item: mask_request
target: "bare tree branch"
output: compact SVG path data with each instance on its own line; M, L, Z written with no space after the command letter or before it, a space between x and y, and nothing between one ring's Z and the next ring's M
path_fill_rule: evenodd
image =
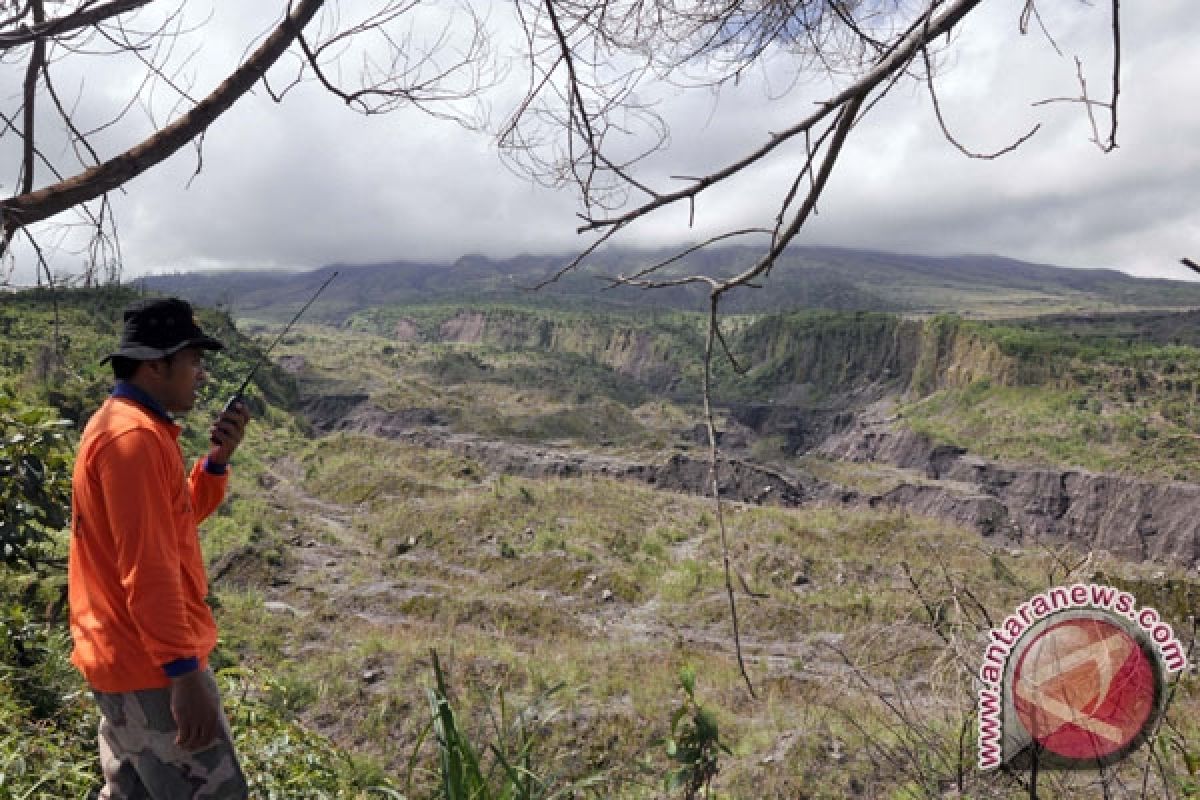
M928 19L927 24L914 29L868 72L853 84L820 104L819 109L783 131L771 135L767 142L754 151L711 174L694 180L690 187L670 193L666 193L619 216L600 219L590 219L579 230L584 231L624 224L684 199L692 199L707 189L759 162L781 145L799 135L803 135L856 98L860 107L863 99L898 70L903 70L922 47L950 30L978 4L981 0L953 0L942 5L937 17Z
M44 245L41 257L73 253L87 255L86 282L100 266L110 275L121 253L111 206L101 198L190 144L197 158L188 186L205 167L203 136L209 126L260 81L276 101L302 82L316 80L360 114L379 114L410 105L432 115L478 128L483 106L462 114L453 103L473 97L501 72L491 53L488 32L468 1L447 4L446 23L431 36L417 35L429 17L420 14L404 17L422 3L417 0L384 0L360 18L342 20L339 0L276 0L288 10L265 33L252 36L241 61L208 94L192 96L201 44L184 51L183 44L208 23L188 15L186 0L176 0L160 12L141 14L150 0L54 0L60 15L50 20L42 11L42 0L5 4L7 19L0 21L0 57L22 60L26 75L17 110L0 111L0 133L21 141L10 198L0 201L0 257L7 255L15 233L69 210L79 213L93 232L87 246L61 237L53 248ZM107 111L93 100L106 92L84 92L86 78L80 78L76 97L63 97L56 80L60 60L86 75L88 57L132 61L135 69ZM130 118L140 112L146 117L135 139L114 142L115 136L128 136ZM36 234L47 239L56 231L79 232L80 226L59 221ZM276 65L296 67L292 81L285 75L267 83L267 71ZM52 108L61 124L45 124L46 110ZM470 25L460 25L463 12L470 17ZM296 43L291 60L283 58Z
M704 416L709 440L710 482L719 530L724 572L724 578L731 619L732 633L738 667L752 699L758 697L747 671L742 650L736 600L733 585L729 540L720 488L717 437L711 394L713 344L718 332L718 315L719 295L714 292L711 297L708 335L706 339L704 363L703 398Z
M38 42L44 42L47 38L56 37L86 28L149 4L154 0L115 0L111 2L90 7L90 3L75 12L63 17L46 20L36 18L40 11L35 12L35 25L22 27L14 31L0 32L0 51Z
M22 127L23 149L21 176L19 181L20 191L27 193L33 188L35 167L35 143L36 97L38 78L45 67L45 41L39 38L35 42L30 54L23 86L23 123ZM44 21L44 9L42 0L32 0L31 4L35 25Z
M214 91L180 118L129 150L76 176L35 191L27 191L0 203L0 224L2 231L0 254L6 249L14 231L96 198L118 187L177 152L210 124L253 86L290 45L299 31L306 25L323 5L324 0L301 0L290 16L279 25L257 50Z
M454 50L449 39L465 27L447 21L430 43L419 46L410 31L399 41L387 33L387 27L419 4L411 0L389 0L361 21L346 25L325 38L319 30L313 39L301 32L296 38L304 59L324 88L358 113L372 115L389 113L406 104L414 105L431 115L455 121L468 127L477 127L478 123L462 115L434 110L431 104L464 100L477 94L487 82L484 66L490 64L483 22L472 14L470 18L471 35L465 46L452 55L445 66L438 58ZM364 53L357 88L346 89L330 74L324 62L327 57L340 68L340 54L352 38L374 33L378 36L388 57L386 64L377 63L372 55ZM280 96L299 83L298 78L286 87Z
M580 90L581 82L576 71L572 49L556 13L554 0L546 0L545 5L547 15L560 48L561 60L567 70L568 78L568 105L571 110L569 116L571 129L579 131L583 138L590 165L586 176L580 176L576 172L576 177L582 188L582 195L586 204L591 195L591 188L593 177L597 169L596 157L600 149L597 136L592 126L591 117L586 107ZM576 159L572 158L571 162L574 167Z
M1110 130L1107 143L1102 149L1108 153L1117 147L1116 136L1118 124L1118 100L1120 92L1121 42L1120 11L1120 0L1112 0L1112 42L1113 62L1111 96L1109 104L1110 114Z
M773 235L771 230L759 228L750 228L723 233L707 239L684 250L668 258L654 263L628 276L621 274L612 279L612 287L637 281L666 267L682 260L692 253L700 251L717 242L737 237L758 234Z
M1035 125L1031 130L1000 150L989 153L981 153L969 150L951 133L944 119L934 85L934 71L927 47L922 47L921 52L925 64L926 76L926 83L937 121L945 138L961 153L968 158L986 160L991 160L1014 151L1035 135L1041 128L1040 124Z

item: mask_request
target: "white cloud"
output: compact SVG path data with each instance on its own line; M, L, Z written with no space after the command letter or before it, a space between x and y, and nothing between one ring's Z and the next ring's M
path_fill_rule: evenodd
M1030 107L1033 100L1078 94L1073 55L1081 54L1092 95L1106 97L1109 65L1107 7L1070 2L1041 9L1065 56L1059 57L1039 33L1017 34L1015 4L984 4L955 35L937 84L948 123L963 142L976 149L998 148L1041 120L1044 129L1018 152L992 162L967 160L941 137L924 91L904 85L873 111L849 142L813 222L797 241L935 254L988 253L1061 265L1114 267L1138 274L1186 278L1179 256L1200 257L1200 111L1190 84L1200 71L1200 56L1191 40L1194 0L1159 0L1125 9L1119 150L1106 156L1088 141L1091 129L1079 104ZM216 122L205 138L203 170L192 181L196 154L186 150L130 184L118 202L127 277L148 270L252 266L310 267L337 261L448 260L472 251L502 257L524 252L566 252L587 242L576 234L575 197L537 187L505 170L488 138L410 110L384 117L358 118L310 85L277 106L259 89ZM783 98L772 98L757 75L714 102L712 95L667 93L662 101L674 124L671 150L646 166L666 186L673 174L698 174L761 144L769 133L810 110L820 85L805 85ZM632 229L626 245L684 242L720 227L769 224L803 152L790 145L777 162L755 170L697 202L696 230L687 229L687 208L673 209ZM205 32L195 94L206 93L246 47L236 30L263 31L271 21L267 4L251 4L262 16L245 20L222 6ZM775 87L786 81L786 63L766 70ZM494 27L510 24L493 8Z

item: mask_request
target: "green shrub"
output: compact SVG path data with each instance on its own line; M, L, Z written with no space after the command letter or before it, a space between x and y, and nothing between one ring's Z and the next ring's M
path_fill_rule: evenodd
M701 705L695 697L695 668L685 665L679 672L679 683L683 693L682 702L671 716L670 735L665 743L667 755L677 766L668 773L663 783L668 792L682 790L684 800L694 800L702 791L708 797L712 782L718 773L720 754L732 755L731 751L720 739L717 718L713 711Z
M416 763L423 741L432 730L437 748L437 797L443 800L551 800L580 797L583 791L601 785L602 775L573 780L559 776L539 761L540 727L546 724L545 707L552 696L563 687L555 686L542 693L524 710L515 714L506 702L503 693L498 693L495 710L489 709L493 738L483 744L463 728L451 704L446 680L437 653L432 652L435 687L427 691L432 718L415 746L408 777L408 789L412 789L416 772Z
M47 558L51 534L67 525L69 504L71 455L64 429L71 424L52 409L29 406L0 394L0 562L11 566L19 564L34 567Z

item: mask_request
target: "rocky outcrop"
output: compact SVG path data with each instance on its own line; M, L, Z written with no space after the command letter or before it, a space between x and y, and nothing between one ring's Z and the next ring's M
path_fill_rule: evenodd
M973 456L961 448L932 445L928 439L889 421L864 419L844 433L828 438L817 451L828 457L861 462L876 461L916 470L925 479L898 487L872 501L875 505L898 506L970 523L986 535L1001 534L1027 544L1047 539L1074 542L1089 549L1105 549L1126 558L1168 560L1193 566L1200 564L1200 484L1147 481L1125 476L1075 470L1002 464Z
M582 451L483 439L471 435L415 429L405 431L394 431L392 438L448 451L476 461L497 472L533 478L595 476L638 481L666 490L706 495L712 491L709 460L680 453L672 455L664 463L651 463ZM718 474L721 497L732 501L772 505L797 506L814 500L835 498L840 494L832 485L809 476L787 474L741 460L719 458Z
M1017 532L1008 512L1008 508L998 499L989 495L958 491L935 485L905 483L880 495L868 497L867 504L872 508L902 509L916 513L953 521L967 527L973 527L985 536L1001 535L1010 536Z
M600 476L639 481L666 490L698 494L710 494L712 483L708 458L676 453L660 464L586 451L490 439L447 431L438 412L426 409L410 409L391 413L365 402L342 398L311 399L306 406L312 426L325 433L344 432L372 435L448 451L473 460L497 472L534 478ZM808 475L784 472L737 458L720 458L718 470L720 495L729 500L748 503L795 506L818 499L846 500L839 488Z
M439 340L444 341L451 341L461 343L477 343L482 342L487 321L486 316L481 312L467 312L463 311L442 323L439 329Z
M366 395L340 395L312 399L304 405L304 412L315 429L323 433L348 432L368 434L385 438L395 438L409 431L430 426L444 426L449 422L440 411L424 408L411 408L396 412L390 412L370 404Z
M837 408L817 408L768 404L742 404L731 406L729 410L730 421L760 436L778 435L783 437L782 451L789 456L814 449L834 434L846 430L854 420L854 414L848 410ZM707 441L706 436L698 441Z

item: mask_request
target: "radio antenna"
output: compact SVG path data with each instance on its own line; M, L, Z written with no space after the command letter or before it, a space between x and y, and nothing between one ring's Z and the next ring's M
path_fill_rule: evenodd
M224 408L224 411L232 410L233 406L243 400L243 394L257 371L266 360L268 356L298 320L339 273L334 271L292 318L265 351L261 355Z

